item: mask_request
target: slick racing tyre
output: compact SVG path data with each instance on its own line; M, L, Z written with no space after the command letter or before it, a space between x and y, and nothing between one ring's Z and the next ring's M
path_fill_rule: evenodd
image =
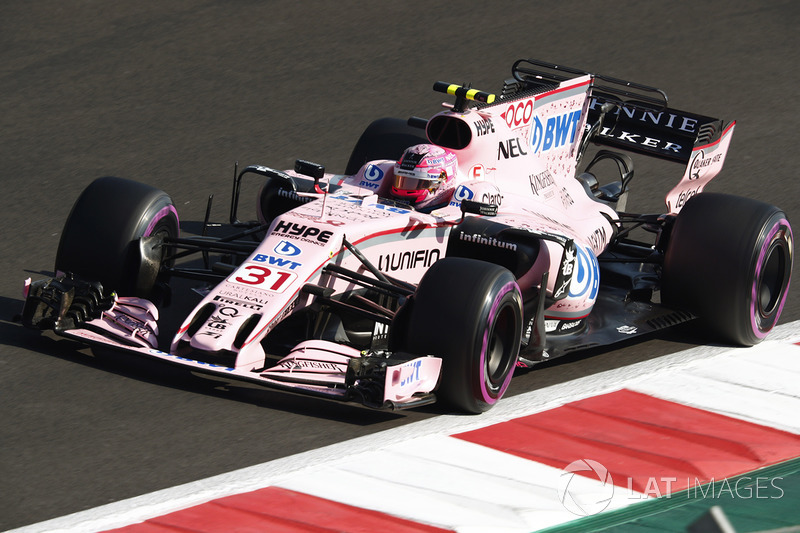
M371 123L361 135L352 152L345 171L346 175L355 175L363 165L369 161L380 159L389 159L396 160L401 157L405 149L411 146L428 142L424 130L408 125L407 121L395 118L382 118Z
M164 255L160 237L177 237L179 232L178 216L170 197L162 191L147 185L121 178L103 177L92 182L81 194L74 205L62 232L55 263L55 270L72 274L84 280L101 282L107 295L116 290L122 296L149 296L160 272ZM154 237L147 241L141 237Z
M792 231L786 215L776 207L756 200L715 193L702 193L691 198L677 215L665 256L662 283L662 302L690 311L699 317L701 323L726 342L748 346L760 342L776 324L787 297L793 258Z
M406 334L405 347L410 353L442 357L442 375L437 395L442 402L458 410L476 414L488 410L502 397L510 382L516 365L522 334L522 298L514 276L506 269L494 264L471 259L447 257L436 262L424 275L412 299L411 308L400 313Z

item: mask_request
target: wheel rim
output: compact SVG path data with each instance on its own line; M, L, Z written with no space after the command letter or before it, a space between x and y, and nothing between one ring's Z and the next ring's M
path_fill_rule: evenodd
M784 293L788 271L787 265L788 261L788 253L784 239L776 239L771 245L766 255L763 268L757 282L757 309L762 319L768 318L776 311Z
M507 339L515 339L515 315L513 306L505 305L500 311L491 327L489 335L485 364L486 381L493 393L499 390L506 381L510 368L514 364L515 354L514 348Z

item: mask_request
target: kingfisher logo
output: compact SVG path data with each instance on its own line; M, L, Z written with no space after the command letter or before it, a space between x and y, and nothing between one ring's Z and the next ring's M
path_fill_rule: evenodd
M556 116L548 118L544 124L542 122L539 116L534 116L533 133L531 143L534 153L544 152L561 147L567 144L571 144L575 139L578 125L581 115L581 110L576 110Z

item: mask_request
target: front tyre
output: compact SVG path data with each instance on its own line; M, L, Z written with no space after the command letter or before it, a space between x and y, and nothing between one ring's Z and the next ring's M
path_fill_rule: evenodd
M677 216L664 261L662 288L662 299L665 303L691 311L699 317L701 322L724 341L747 346L759 343L777 323L788 293L793 259L793 239L791 227L784 212L776 207L756 200L715 193L702 193L690 199Z
M509 385L517 361L522 335L522 297L514 277L508 270L495 264L471 259L447 257L435 263L424 275L413 298L410 309L404 313L405 348L412 353L442 357L442 376L437 395L444 403L459 410L476 414L488 410L503 396Z
M163 254L160 239L164 237L177 237L179 232L178 216L171 199L165 192L144 184L118 177L102 177L92 182L77 199L65 224L59 244L54 270L72 274L84 280L101 282L107 293L113 290L124 296L150 296L161 268ZM154 237L148 241L142 237Z

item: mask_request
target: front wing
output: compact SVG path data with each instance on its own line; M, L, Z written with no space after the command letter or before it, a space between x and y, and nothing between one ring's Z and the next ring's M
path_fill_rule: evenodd
M26 301L22 319L26 326L42 329L53 329L55 333L97 348L106 348L146 357L230 380L242 380L273 388L343 401L355 401L374 408L403 409L433 403L441 371L441 359L433 356L418 357L399 353L365 352L329 341L309 340L300 343L276 363L264 368L235 368L194 359L158 349L158 311L152 303L140 298L122 297L100 298L101 290L94 293L92 285L67 279L33 282L26 281Z

